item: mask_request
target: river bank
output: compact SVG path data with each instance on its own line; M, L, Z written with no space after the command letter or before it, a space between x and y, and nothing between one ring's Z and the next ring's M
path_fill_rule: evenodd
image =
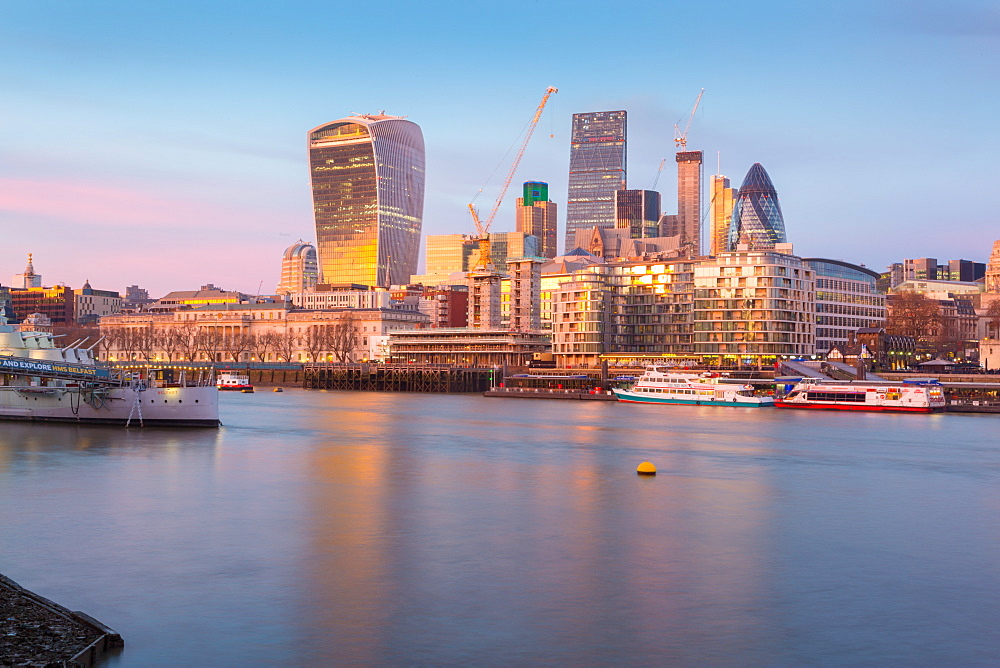
M124 646L121 636L103 624L80 612L75 612L28 590L0 573L0 665L29 665L36 666L63 665L89 667L95 665L102 656Z

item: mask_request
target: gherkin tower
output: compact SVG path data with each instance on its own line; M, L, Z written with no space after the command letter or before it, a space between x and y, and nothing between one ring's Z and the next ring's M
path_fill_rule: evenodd
M752 249L764 249L773 248L775 244L787 242L784 224L777 193L767 173L760 163L755 163L748 172L735 199L729 233L729 248L735 250L738 244L746 244Z

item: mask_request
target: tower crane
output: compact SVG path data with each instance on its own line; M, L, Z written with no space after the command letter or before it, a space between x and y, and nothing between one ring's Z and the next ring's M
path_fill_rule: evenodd
M674 139L676 147L681 151L686 151L686 140L688 132L705 90L703 87L698 95L691 111L683 132L680 131L678 124L674 124Z
M477 232L480 252L477 269L481 267L486 268L490 261L489 229L500 207L517 169L550 95L559 91L554 87L548 87L545 92L528 126L526 133L493 206L485 218L481 219L476 208L471 202L468 206Z
M661 174L663 169L666 162L666 158L662 158L660 163L650 189L651 190L655 191Z

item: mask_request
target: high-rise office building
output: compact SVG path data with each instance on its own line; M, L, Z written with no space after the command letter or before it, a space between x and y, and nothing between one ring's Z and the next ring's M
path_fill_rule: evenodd
M379 114L351 116L309 130L308 141L321 283L384 286L406 283L417 268L422 222L425 175L424 144L419 126L400 117Z
M712 179L709 209L709 255L714 256L733 249L728 247L729 230L732 217L733 208L737 190L730 187L730 179L722 175L714 175Z
M635 239L659 237L660 200L660 193L652 190L630 190L624 189L615 191L614 196L614 205L616 217L616 228L629 230L630 238Z
M772 249L776 243L787 243L783 219L776 191L768 175L760 163L755 163L748 172L736 196L729 234L729 247L735 251L739 245L747 245L750 250Z
M282 259L281 278L276 290L276 294L286 294L299 293L314 288L318 281L318 273L317 254L314 246L300 239L285 250Z
M539 254L544 257L553 258L557 256L557 204L548 200L548 183L531 181L523 183L523 197L517 199L516 216L516 231L537 237L540 245Z
M694 255L699 255L701 251L701 202L703 166L703 153L699 151L683 151L676 154L678 172L677 191L678 212L676 217L668 220L665 236L680 235L682 244Z
M578 230L596 227L603 228L615 228L614 191L627 188L626 171L626 145L627 115L625 110L581 113L573 114L566 226L566 252L570 251Z

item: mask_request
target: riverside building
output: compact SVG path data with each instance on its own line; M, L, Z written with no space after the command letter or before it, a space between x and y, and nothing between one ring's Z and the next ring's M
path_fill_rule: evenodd
M614 191L627 188L626 166L627 113L623 110L573 114L572 127L565 241L565 251L571 251L577 230L595 227L615 228Z
M106 361L225 362L284 362L299 363L335 360L340 352L350 361L373 359L377 347L393 332L426 326L429 318L419 311L385 308L296 309L286 303L244 304L215 304L163 313L144 313L114 315L100 318L102 341L99 348L100 359ZM346 339L333 336L333 328L346 324L356 330L357 337L349 337L350 350L336 349Z
M852 336L860 329L878 329L883 327L886 315L886 296L876 288L881 274L864 267L837 260L818 258L805 258L801 261L815 272L816 354L825 355L835 348L846 351Z
M750 250L745 245L694 267L693 348L703 359L724 365L772 364L781 356L803 356L815 354L815 271L792 253L791 244L781 244L772 250Z
M351 283L383 287L407 283L417 267L422 223L425 175L424 141L419 126L401 117L380 114L351 116L309 130L308 144L319 266L320 282L334 284Z
M627 261L594 265L576 272L552 292L552 329L553 351L559 366L597 366L603 358L619 362L668 357L691 358L692 286L694 261L670 258L659 260Z

